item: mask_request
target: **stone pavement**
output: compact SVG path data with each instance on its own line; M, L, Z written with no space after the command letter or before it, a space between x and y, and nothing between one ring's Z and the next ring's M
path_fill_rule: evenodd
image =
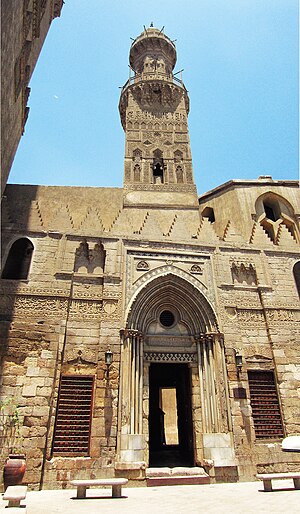
M111 498L111 489L102 489L92 488L86 494L93 497L80 500L76 498L76 489L33 491L28 493L25 502L27 507L21 508L6 508L7 502L0 500L0 513L7 514L97 514L188 514L238 514L277 514L286 513L291 514L300 512L300 490L294 490L292 480L279 480L274 485L278 490L271 492L264 492L262 482L245 482L230 484L218 484L183 486L123 488L123 498L117 499Z

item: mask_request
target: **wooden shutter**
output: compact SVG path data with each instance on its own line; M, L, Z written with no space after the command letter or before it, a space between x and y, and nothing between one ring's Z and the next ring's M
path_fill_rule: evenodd
M250 396L256 439L276 439L284 437L279 403L273 371L248 371L248 376L250 392Z
M89 455L90 433L91 416L92 412L93 384L94 376L79 376L62 376L61 378L58 402L55 428L53 444L53 453L57 454L70 455L85 456Z

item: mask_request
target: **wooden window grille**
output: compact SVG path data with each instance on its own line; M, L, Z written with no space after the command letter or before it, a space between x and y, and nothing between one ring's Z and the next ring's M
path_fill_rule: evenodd
M90 431L92 411L93 389L94 376L71 376L63 375L61 377L57 408L56 419L53 443L53 454L62 454L66 456L88 456L90 443Z
M248 371L248 376L250 393L250 397L255 433L257 439L277 439L285 437L284 436L279 401L273 371Z

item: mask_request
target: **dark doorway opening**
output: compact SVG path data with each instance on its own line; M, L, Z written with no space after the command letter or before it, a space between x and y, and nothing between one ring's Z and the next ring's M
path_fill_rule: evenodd
M194 466L191 400L190 370L187 364L151 364L149 374L149 467L160 467L167 466L171 467L180 466Z

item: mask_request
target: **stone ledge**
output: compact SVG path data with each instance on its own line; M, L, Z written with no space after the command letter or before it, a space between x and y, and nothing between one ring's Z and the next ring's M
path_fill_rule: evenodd
M146 463L142 461L138 462L116 462L115 465L115 469L118 470L135 470L146 469Z

